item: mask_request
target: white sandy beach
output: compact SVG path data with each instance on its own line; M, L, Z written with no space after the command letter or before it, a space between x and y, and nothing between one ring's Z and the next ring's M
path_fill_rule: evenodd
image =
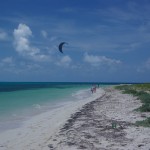
M141 105L141 102L134 97L126 94L121 94L121 92L113 89L109 88L104 90L100 89L90 97L86 99L75 102L70 102L66 103L63 107L57 108L50 111L33 117L29 120L25 121L22 127L4 132L0 134L0 150L65 150L75 150L79 149L98 150L150 150L150 128L138 127L132 124L139 120L143 120L142 113L133 111L133 110ZM114 120L117 124L117 129L111 129L111 124ZM149 112L144 114L147 116L150 116ZM71 114L75 114L70 118Z
M121 92L111 88L109 89L105 89L105 94L100 98L87 104L79 111L74 114L70 118L60 131L55 134L47 143L47 144L51 150L75 150L79 149L94 150L150 150L150 128L140 127L135 126L134 122L141 120L145 119L145 118L150 116L150 113L142 113L133 110L141 106L141 102L137 98L127 94L122 94ZM112 123L116 123L116 128L112 128Z
M0 134L0 150L43 150L49 149L47 145L46 145L49 140L53 134L54 135L60 129L70 116L73 113L79 109L85 104L91 101L100 97L104 94L104 92L101 88L101 90L97 90L97 93L93 94L92 97L87 98L76 102L74 101L66 103L63 107L56 108L50 111L33 117L29 120L25 121L22 127L15 129L9 130Z

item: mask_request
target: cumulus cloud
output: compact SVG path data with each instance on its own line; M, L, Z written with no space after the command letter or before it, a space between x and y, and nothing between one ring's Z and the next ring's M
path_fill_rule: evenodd
M21 55L28 58L32 59L36 61L43 61L48 59L48 57L46 55L42 54L41 53L39 48L35 47L30 44L29 37L33 36L32 35L32 31L31 30L27 25L23 24L20 23L17 29L14 29L13 36L14 34L14 45L17 52Z
M84 61L92 65L93 66L98 66L102 65L113 66L119 64L121 64L121 61L119 60L108 58L104 56L98 56L90 55L87 53L85 53L84 56Z
M72 59L67 55L63 57L62 57L59 62L56 63L56 65L61 66L68 67L72 61Z

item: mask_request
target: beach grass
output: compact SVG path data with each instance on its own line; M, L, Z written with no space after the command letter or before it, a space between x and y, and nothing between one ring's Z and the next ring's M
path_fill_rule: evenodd
M144 84L140 84L124 85L117 86L114 88L121 90L123 90L121 91L125 94L132 94L132 95L137 97L137 99L140 99L142 103L142 106L135 110L137 111L146 112L150 112L150 83L146 83ZM136 124L137 125L145 126L150 127L150 118L145 119L147 120L141 121L137 121Z
M150 127L150 118L149 116L146 120L140 121L136 121L136 123L135 123L137 126Z

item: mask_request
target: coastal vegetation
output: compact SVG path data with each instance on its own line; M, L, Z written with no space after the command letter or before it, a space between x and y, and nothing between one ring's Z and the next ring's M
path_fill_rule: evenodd
M121 91L125 94L132 94L132 95L137 97L137 99L141 100L142 104L143 105L135 110L137 111L146 112L150 112L150 83L143 83L145 84L140 84L124 85L117 86L114 88L121 90L123 90ZM141 121L137 121L136 124L137 125L148 127L150 127L150 117L149 117L145 120Z

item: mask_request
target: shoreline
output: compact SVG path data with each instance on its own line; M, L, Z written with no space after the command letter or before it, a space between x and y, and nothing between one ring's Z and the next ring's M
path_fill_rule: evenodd
M121 91L117 90L112 87L110 87L103 89L97 89L97 92L90 97L76 102L69 102L64 106L33 117L29 120L25 121L24 125L20 128L8 131L0 134L0 150L28 150L26 149L35 150L75 150L79 149L96 150L127 150L149 150L150 146L150 128L139 127L135 126L134 122L141 120L145 120L142 116L143 113L134 111L137 107L141 106L141 102L131 95L127 94L122 94ZM150 112L145 114L146 116L150 116Z
M5 131L21 127L24 121L29 120L29 119L41 114L52 110L57 108L62 107L72 101L75 101L82 100L85 98L91 97L90 96L91 94L89 89L75 89L74 91L68 92L67 92L66 96L62 97L61 95L59 98L59 96L52 98L50 93L49 100L45 101L42 100L40 101L35 100L35 93L32 98L31 92L29 91L30 92L29 96L27 99L27 104L28 103L30 103L27 107L25 103L25 107L21 108L17 107L12 109L7 110L7 109L3 111L3 108L0 115L0 133L5 132ZM45 98L43 98L43 93L41 92L42 89L39 91L33 91L34 93L39 92L40 94L40 91L42 94L41 99L47 99ZM22 100L24 96L25 98L27 94L27 93L24 95L22 95ZM9 107L9 104L7 104L5 104L4 108L8 105ZM12 97L14 96L12 91L11 95ZM47 98L48 93L45 93ZM15 104L10 104L11 105L15 106ZM23 91L21 92L26 92L24 91ZM31 96L30 100L29 98ZM29 101L31 101L31 104ZM10 94L9 92L8 95ZM33 99L33 103L32 100ZM6 100L7 102L7 99Z
M5 150L9 149L14 150L20 150L34 149L39 150L43 149L43 146L45 146L45 142L48 141L51 136L58 131L61 127L67 120L70 116L70 115L79 110L82 106L91 101L92 101L97 98L104 94L104 89L100 89L90 97L83 100L74 101L68 102L63 106L38 115L30 118L29 120L25 121L24 120L23 126L22 126L18 128L6 131L0 133L0 150Z

